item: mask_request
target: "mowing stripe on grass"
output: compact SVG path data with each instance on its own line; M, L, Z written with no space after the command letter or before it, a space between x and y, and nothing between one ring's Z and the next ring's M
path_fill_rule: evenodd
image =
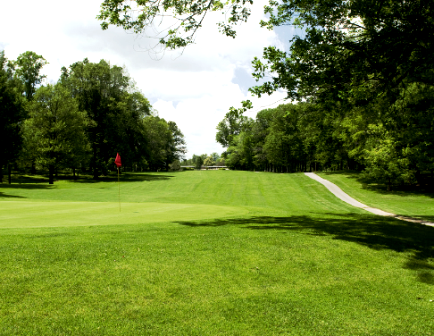
M127 224L192 220L196 220L243 215L249 213L244 208L212 205L166 203L122 203L122 212L119 212L118 202L73 202L5 201L0 203L0 228L39 227L78 226L123 224Z

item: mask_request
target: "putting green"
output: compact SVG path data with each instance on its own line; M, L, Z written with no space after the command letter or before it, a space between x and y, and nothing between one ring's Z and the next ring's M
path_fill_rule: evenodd
M195 204L151 203L122 203L119 212L119 204L114 202L52 202L30 201L2 201L0 205L0 228L37 227L76 226L99 225L126 224L158 222L192 220L246 215L249 211L243 208L211 205Z

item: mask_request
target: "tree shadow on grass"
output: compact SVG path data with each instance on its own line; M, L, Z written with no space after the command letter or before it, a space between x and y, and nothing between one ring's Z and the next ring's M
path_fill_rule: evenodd
M17 174L12 176L12 184L4 183L0 183L0 187L9 186L15 186L21 184L48 184L48 176L47 178L42 175L19 175Z
M25 183L27 184L0 184L0 190L5 189L52 189L56 187L55 185L43 184Z
M55 178L54 187L58 181L69 181L73 183L89 183L91 184L103 182L118 182L118 178L117 174L111 174L106 176L102 176L97 179L93 179L91 175L82 175L78 176L74 180L73 176L69 176L61 175ZM120 182L131 182L154 181L158 181L167 180L176 177L172 175L167 174L160 174L156 175L147 173L122 173L120 176ZM37 175L33 176L27 175L22 175L18 176L14 176L13 180L11 185L4 183L0 184L0 188L9 186L9 188L14 188L25 185L33 186L37 184L43 184L48 185L48 177L44 175ZM28 189L33 188L38 188L36 187L28 187Z
M0 198L25 198L27 197L16 195L11 195L4 192L7 190L11 190L24 189L28 190L41 189L53 189L54 187L53 185L31 184L0 184Z
M43 189L51 189L55 188L55 185L49 185L47 180L40 176L36 177L26 176L22 176L13 179L13 184L1 183L0 186L0 198L24 198L26 197L15 195L10 195L4 192L8 190L24 189L28 190Z
M0 198L23 198L25 197L14 195L9 195L2 192L0 192Z
M324 214L323 218L314 216L295 216L283 217L259 216L247 218L217 219L206 222L196 222L190 221L176 222L179 224L194 227L202 227L206 226L215 227L225 225L240 225L244 228L254 230L278 230L283 232L294 231L304 232L305 234L321 236L331 236L335 239L356 243L377 250L390 250L409 253L410 257L404 267L410 269L418 271L419 281L434 285L434 266L429 262L434 256L434 227L401 221L393 218L358 214L347 214L343 215L333 214Z
M120 183L128 182L132 182L159 181L168 180L176 176L170 175L158 175L139 173L132 173L134 174L126 173L122 173L120 176ZM74 181L76 183L89 183L112 182L118 182L118 175L110 175L108 176L104 176L97 179L87 178L80 178Z

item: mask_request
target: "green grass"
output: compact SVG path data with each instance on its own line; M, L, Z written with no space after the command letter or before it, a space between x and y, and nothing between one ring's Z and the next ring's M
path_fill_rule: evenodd
M336 184L344 191L352 197L365 204L377 208L399 215L409 216L430 221L434 221L434 193L397 190L387 191L386 186L379 185L374 183L369 184L363 182L360 178L360 174L356 172L341 172L339 173L318 173L318 175Z
M279 174L230 171L197 171L168 174L131 174L124 177L120 194L125 204L119 217L117 185L112 178L99 182L84 180L79 182L61 181L51 187L40 181L28 180L21 184L0 186L0 282L0 335L434 335L434 273L433 228L372 215L344 203L334 197L321 185L301 174ZM7 219L5 214L24 215L33 202L34 212L29 219ZM79 226L69 226L81 207L88 209L82 212ZM150 214L159 207L164 209L162 216Z

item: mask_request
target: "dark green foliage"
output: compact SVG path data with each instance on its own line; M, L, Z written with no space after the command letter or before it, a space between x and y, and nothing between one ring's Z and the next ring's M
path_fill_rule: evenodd
M110 24L122 27L127 30L132 30L136 33L140 33L153 24L154 20L162 20L164 16L171 15L177 19L178 24L171 24L170 28L164 32L164 36L159 36L160 42L168 48L173 49L186 46L194 42L194 35L201 26L208 12L224 10L228 15L228 21L219 23L218 25L221 32L228 36L235 37L236 33L232 27L239 21L246 21L250 14L249 5L253 4L253 0L236 0L224 3L220 1L209 0L201 1L196 0L180 1L165 0L163 1L149 1L139 0L132 3L128 1L116 0L104 0L101 6L100 14L97 18L103 21L100 26L106 30ZM135 14L136 11L140 12L140 15Z
M168 145L168 151L167 149L168 154L166 158L166 162L169 163L182 160L187 150L186 146L186 142L184 138L184 135L178 127L174 121L167 122L170 133L171 133L169 138Z
M268 18L260 24L269 29L279 26L295 27L303 30L290 41L290 50L281 50L273 46L265 48L262 59L254 58L254 78L259 79L272 78L261 85L251 88L251 92L259 96L284 89L290 99L312 103L316 113L300 113L293 111L287 115L259 116L253 125L244 125L246 118L242 116L243 109L232 109L217 126L216 140L228 149L228 164L235 168L250 169L259 167L275 171L307 170L317 167L362 169L366 167L365 175L378 181L389 183L424 183L421 177L424 171L434 171L434 101L432 97L434 82L434 43L433 0L398 1L394 0L287 0L277 1L271 0L264 10ZM162 15L171 15L179 20L159 42L169 48L184 47L193 42L193 37L208 11L223 11L229 14L228 22L219 24L223 34L235 37L233 26L248 19L251 1L234 1L225 5L218 1L164 1L160 2L136 1L137 8L130 7L130 1L104 0L99 17L105 30L111 23L140 33ZM140 10L141 15L131 15L134 9Z
M196 157L194 164L195 164L195 168L197 169L201 169L202 165L203 165L203 161L204 161L202 157L201 156L197 156L199 157Z
M150 103L142 93L136 90L134 83L123 68L111 65L104 60L94 63L85 60L72 64L68 69L63 66L60 81L54 86L39 86L45 76L40 73L42 67L47 63L43 57L29 51L19 56L17 61L7 62L3 52L0 53L0 136L4 144L0 149L0 181L3 176L3 167L7 167L10 175L12 165L22 172L29 170L33 175L38 168L48 172L50 184L54 182L54 177L61 169L72 170L75 179L76 171L87 172L89 167L95 179L113 169L116 153L121 153L124 170L163 169L168 171L169 165L183 158L186 148L184 136L175 123L151 116L153 112ZM157 127L153 128L151 123L156 123Z
M147 99L139 92L129 93L132 86L131 80L125 73L123 68L111 65L102 59L99 63L93 63L86 60L72 64L69 69L63 68L61 82L71 90L73 96L77 99L80 110L86 111L90 122L87 127L86 131L91 147L91 160L90 164L95 178L102 174L106 174L112 167L109 162L117 153L121 154L124 165L130 166L142 164L143 158L142 154L146 147L141 120L151 112L151 107Z
M432 20L433 1L355 0L348 1L322 0L314 2L305 0L285 0L279 3L273 3L265 9L271 15L267 22L261 24L270 28L283 25L296 25L305 29L305 37L294 36L289 53L280 51L273 47L266 48L264 55L265 63L255 59L256 77L262 77L268 69L274 73L272 81L258 87L254 91L259 94L282 88L288 89L288 95L295 98L310 97L327 101L345 101L351 97L359 105L375 99L383 94L393 101L397 96L402 88L413 82L433 84L433 47L434 24Z
M182 158L186 150L185 147L185 141L182 133L177 126L176 123L171 121L167 122L163 119L156 116L150 116L143 119L142 126L143 124L144 137L146 142L147 156L149 167L152 171L163 170L168 171L170 164Z
M243 123L243 130L237 135L233 136L226 154L226 163L229 167L238 169L263 170L283 172L302 171L307 169L314 163L317 152L314 143L318 130L313 123L322 115L310 104L294 104L281 105L276 108L264 110L257 114L256 120L245 119Z
M18 78L22 85L23 89L26 99L30 101L35 93L38 85L42 84L42 80L47 77L40 73L43 66L49 63L41 56L32 51L28 51L18 56L17 60L10 63L14 67L15 73L15 77Z
M256 70L254 75L258 80L271 73L272 80L250 90L258 96L284 88L288 93L288 97L299 100L306 99L315 104L323 114L316 126L316 159L329 166L332 160L341 162L338 168L349 167L366 168L365 175L370 178L389 185L400 183L424 183L421 179L422 171L433 170L433 101L432 97L433 83L433 47L434 25L432 19L434 1L365 1L359 0L345 1L323 0L315 2L300 0L285 0L279 3L273 2L265 9L271 17L261 25L271 28L283 25L295 25L304 29L305 33L292 39L289 53L270 47L265 49L262 61L256 58L253 63Z
M216 141L224 147L228 147L234 143L235 137L239 135L248 124L250 122L249 118L242 115L242 114L247 109L236 109L231 107L229 112L225 116L225 117L217 126Z
M79 111L77 102L71 95L68 89L60 84L53 86L49 85L38 89L32 100L28 105L29 117L26 121L24 126L25 138L29 143L25 144L27 148L31 147L35 156L36 162L49 171L49 184L53 184L54 175L57 170L63 167L67 167L76 168L81 162L85 162L89 150L85 130L88 124L88 120L85 112Z
M19 91L19 86L16 81L14 81L11 75L10 69L7 65L7 60L3 51L0 52L0 144L0 182L2 182L3 176L3 167L8 167L9 183L11 183L11 177L10 173L12 164L14 163L18 156L22 146L21 125L26 116L26 113L24 107L24 101Z

